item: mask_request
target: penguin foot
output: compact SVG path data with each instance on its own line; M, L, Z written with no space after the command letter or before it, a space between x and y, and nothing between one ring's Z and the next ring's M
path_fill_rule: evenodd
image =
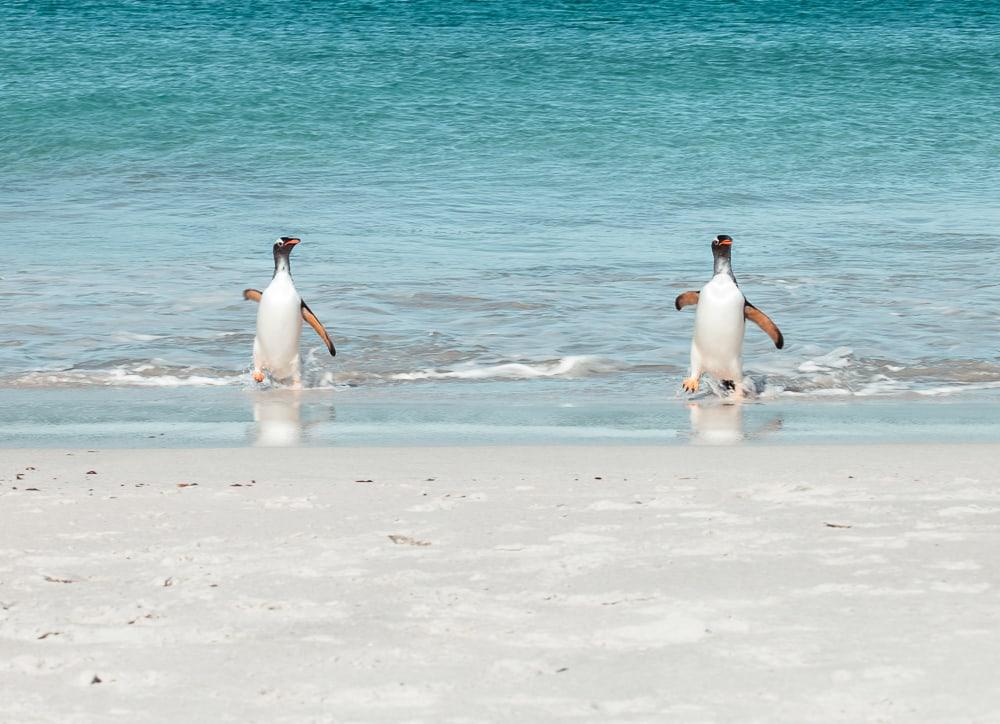
M264 381L265 377L264 373L261 371L254 371L253 378L256 382L261 383Z
M683 380L682 385L683 389L688 392L696 392L699 387L699 378L693 377Z

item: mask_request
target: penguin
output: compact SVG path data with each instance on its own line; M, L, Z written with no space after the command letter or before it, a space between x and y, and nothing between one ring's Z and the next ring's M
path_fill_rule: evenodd
M720 233L713 241L714 271L713 278L699 291L686 291L675 299L675 307L679 311L688 306L697 305L691 351L690 376L682 382L685 391L694 392L698 390L701 375L706 373L720 380L725 388L733 391L734 397L742 398L742 348L746 319L754 322L770 337L778 350L784 347L783 335L773 321L745 298L732 271L731 261L732 237Z
M263 292L255 289L246 289L243 293L244 299L259 302L253 351L253 379L259 383L264 381L266 369L276 379L291 379L295 387L301 386L299 346L301 331L301 323L303 319L315 330L327 347L331 356L336 356L335 346L325 328L296 290L290 272L290 252L301 242L299 238L282 236L273 244L274 272L271 282Z

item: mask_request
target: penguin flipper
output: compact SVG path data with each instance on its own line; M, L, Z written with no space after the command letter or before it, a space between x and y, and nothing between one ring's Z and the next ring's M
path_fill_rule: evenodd
M301 300L301 314L303 318L316 332L324 342L332 356L336 356L336 352L334 344L324 327L306 303Z
M700 292L696 291L688 291L679 295L675 300L675 308L679 311L683 309L684 307L698 304Z
M243 292L244 299L253 301L260 302L262 296L262 292L258 290L254 289L245 289Z
M757 324L771 339L774 343L777 349L782 349L784 345L783 335L775 323L771 319L752 304L745 300L744 313L745 318Z

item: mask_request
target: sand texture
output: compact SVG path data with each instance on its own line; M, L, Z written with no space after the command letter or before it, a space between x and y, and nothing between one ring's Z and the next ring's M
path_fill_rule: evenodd
M1000 721L1000 445L697 448L589 447L112 451L0 450L0 722L141 722L814 721Z

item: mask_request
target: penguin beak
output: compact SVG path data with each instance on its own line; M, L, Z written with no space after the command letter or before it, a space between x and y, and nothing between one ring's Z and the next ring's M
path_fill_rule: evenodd
M719 239L721 240L717 240L720 245L727 246L731 246L732 244L733 243L731 239Z
M300 243L301 240L297 238L283 238L284 246L288 247L292 247Z

